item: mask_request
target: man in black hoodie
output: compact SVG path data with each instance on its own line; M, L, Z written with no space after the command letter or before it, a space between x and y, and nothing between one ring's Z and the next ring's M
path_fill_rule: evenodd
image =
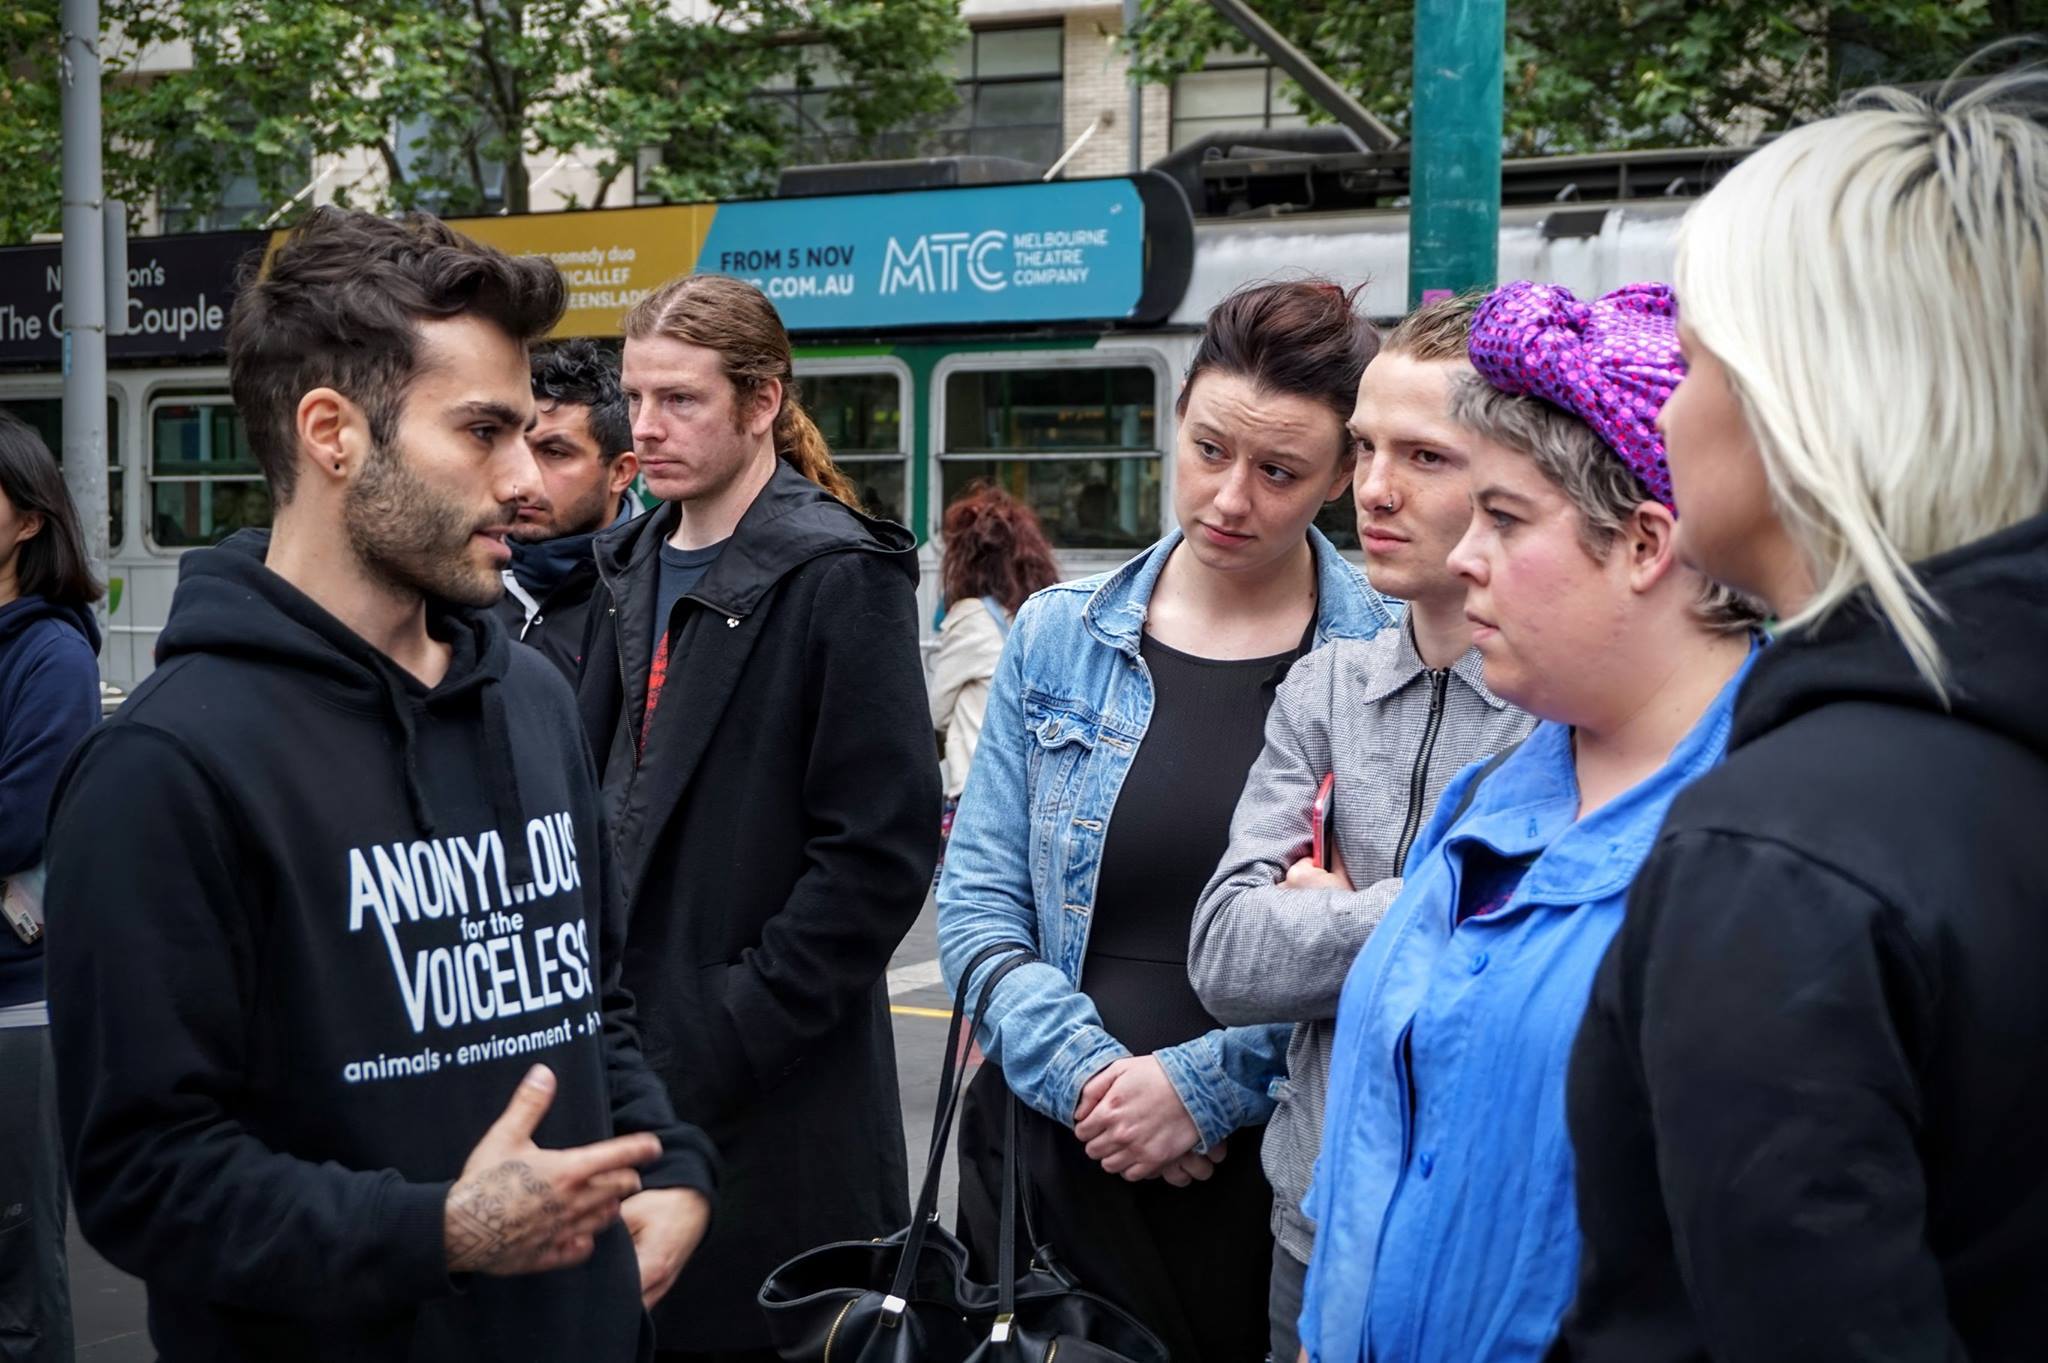
M580 674L589 607L598 582L592 544L597 532L628 520L640 508L628 490L639 468L615 360L591 341L577 339L543 349L532 356L532 385L537 407L535 423L527 437L540 473L536 496L520 506L510 537L513 561L503 575L506 591L495 610L514 637L546 654L575 686Z
M229 380L278 508L275 532L188 555L153 675L81 749L60 783L48 845L49 975L61 1118L80 1221L90 1242L148 1285L152 1336L163 1359L634 1361L653 1350L645 1303L671 1282L708 1221L712 1155L701 1133L680 1124L640 1054L619 977L617 887L570 691L543 658L512 646L491 616L511 522L537 475L523 435L533 413L525 346L559 317L564 289L552 265L479 247L427 217L399 223L321 208L288 238L238 296L229 329Z
M720 1226L657 1315L664 1349L719 1360L773 1358L755 1295L773 1267L822 1242L890 1235L908 1221L904 1141L884 974L892 953L920 910L936 859L939 782L917 647L915 542L905 529L855 512L852 492L796 398L787 332L758 288L709 274L664 285L627 316L622 376L647 485L669 505L597 538L602 588L578 698L598 758L631 906L625 982L640 995L650 1058L680 1108L702 1122L729 1157Z

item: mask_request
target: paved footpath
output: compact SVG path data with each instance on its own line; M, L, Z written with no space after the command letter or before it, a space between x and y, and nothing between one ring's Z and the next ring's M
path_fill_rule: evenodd
M928 899L921 917L896 954L889 974L906 1133L913 1186L922 1171L929 1140L950 1002L938 973L933 904ZM146 1335L146 1297L139 1283L106 1263L85 1244L74 1225L69 1239L75 1338L79 1363L154 1363L155 1355ZM941 1205L947 1225L952 1221L957 1178L950 1166L942 1183Z

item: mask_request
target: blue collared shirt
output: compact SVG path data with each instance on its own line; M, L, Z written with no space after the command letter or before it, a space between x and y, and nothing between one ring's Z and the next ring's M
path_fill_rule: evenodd
M1483 782L1453 828L1442 826L1476 776L1477 765L1454 779L1410 857L1403 891L1352 967L1342 995L1322 1151L1304 1209L1319 1227L1301 1318L1301 1337L1315 1363L1398 1360L1402 1363L1502 1363L1541 1359L1573 1294L1579 1251L1572 1154L1565 1119L1564 1075L1594 975L1622 919L1627 892L1679 790L1721 760L1746 662L1656 773L1581 820L1570 728L1547 722ZM1458 922L1459 882L1467 851L1478 844L1507 859L1535 858L1502 908Z

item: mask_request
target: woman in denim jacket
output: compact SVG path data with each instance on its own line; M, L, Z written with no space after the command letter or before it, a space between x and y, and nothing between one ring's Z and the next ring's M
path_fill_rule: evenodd
M1272 1111L1271 1085L1284 1074L1285 1026L1221 1028L1202 1008L1187 979L1186 951L1193 910L1224 849L1237 795L1259 750L1272 693L1296 657L1333 638L1367 638L1392 620L1383 602L1310 524L1322 505L1346 492L1354 461L1345 421L1378 338L1336 285L1303 282L1250 287L1212 312L1181 393L1173 493L1178 530L1112 574L1039 592L1019 612L997 671L979 750L959 809L938 894L940 951L949 982L987 945L1016 941L1039 959L1003 978L980 1022L987 1058L963 1125L963 1231L980 1263L993 1261L1003 1081L1026 1106L1022 1152L1040 1232L1085 1286L1118 1302L1161 1335L1176 1363L1243 1363L1264 1354L1270 1240L1256 1129Z

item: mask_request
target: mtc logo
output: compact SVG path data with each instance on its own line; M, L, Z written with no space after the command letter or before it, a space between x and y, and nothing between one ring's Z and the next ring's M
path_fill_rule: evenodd
M984 292L997 292L1008 286L1006 277L991 265L991 257L998 257L1008 246L1008 233L995 228L974 235L967 232L937 232L914 238L908 250L895 236L888 241L880 289L884 296L903 290L925 293L954 293L960 290L963 278Z

